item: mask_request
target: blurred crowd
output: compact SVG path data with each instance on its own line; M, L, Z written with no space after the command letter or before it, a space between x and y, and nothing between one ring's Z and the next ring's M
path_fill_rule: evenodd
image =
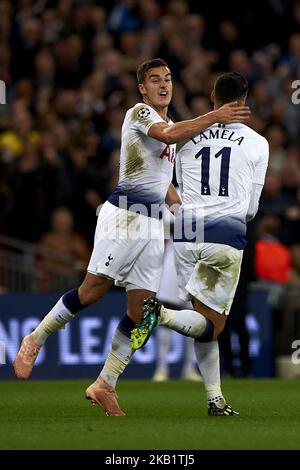
M250 225L249 236L262 243L254 248L256 277L262 275L279 282L300 278L300 104L293 103L293 82L300 77L300 1L267 0L253 5L228 1L213 8L210 1L158 0L83 1L69 0L21 0L14 2L2 0L0 4L0 78L7 84L7 106L0 105L0 232L19 239L53 246L53 240L59 240L56 227L67 221L69 238L75 232L77 243L56 242L57 249L74 250L83 263L87 258L87 244L91 248L96 220L95 211L117 184L121 127L126 110L140 100L135 75L138 64L147 59L161 57L171 65L174 81L174 97L169 111L173 120L187 119L211 110L210 94L215 78L224 71L235 70L245 75L250 84L249 103L252 110L251 126L268 139L270 146L270 163L257 220ZM275 270L261 265L270 252L278 264Z

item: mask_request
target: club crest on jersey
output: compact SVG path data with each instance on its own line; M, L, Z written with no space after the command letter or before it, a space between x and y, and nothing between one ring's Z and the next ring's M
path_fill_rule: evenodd
M167 145L163 151L160 156L161 159L166 158L167 158L170 163L174 163L175 159L175 149L173 146L171 149L170 145Z
M140 120L147 118L150 114L150 110L148 108L144 107L142 107L137 113L137 115L138 119L142 119Z

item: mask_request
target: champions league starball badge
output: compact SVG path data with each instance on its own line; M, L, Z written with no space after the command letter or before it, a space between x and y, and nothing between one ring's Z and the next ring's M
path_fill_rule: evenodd
M137 116L139 119L143 119L147 118L150 114L150 110L148 108L144 107L142 108L137 112Z

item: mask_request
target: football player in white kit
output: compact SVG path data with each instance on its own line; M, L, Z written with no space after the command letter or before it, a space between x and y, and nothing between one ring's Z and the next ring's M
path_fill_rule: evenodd
M246 222L254 217L258 209L260 195L263 187L267 168L269 151L266 139L244 124L236 123L227 125L215 124L182 144L176 158L176 172L182 198L182 205L177 218L174 237L175 259L180 295L183 300L191 300L195 311L178 311L166 309L155 299L148 299L144 307L144 320L132 331L132 342L134 350L142 347L148 339L157 322L181 333L195 338L195 352L207 395L209 415L238 416L226 402L222 394L220 382L218 336L223 329L234 297L239 277L246 232ZM236 100L243 106L249 88L246 79L237 73L231 72L218 77L212 95L215 110L226 103Z
M240 108L234 103L195 119L173 124L168 117L167 113L172 94L171 72L167 64L161 59L154 59L141 64L137 72L139 88L143 101L127 111L122 128L122 136L119 183L117 187L103 206L98 217L93 250L85 278L81 286L64 294L33 332L24 338L14 363L15 373L20 379L27 379L31 373L37 354L49 335L73 319L79 311L101 298L114 283L127 287L127 311L117 328L112 341L112 349L98 378L86 391L86 398L103 408L107 415L120 416L124 415L117 402L115 388L118 377L123 372L133 353L130 341L130 333L136 323L140 322L142 317L143 300L149 296L154 295L158 289L162 267L164 239L162 220L159 213L166 199L169 204L179 200L175 189L171 185L175 155L175 143L184 139L192 137L216 122L237 122L249 115L248 107Z

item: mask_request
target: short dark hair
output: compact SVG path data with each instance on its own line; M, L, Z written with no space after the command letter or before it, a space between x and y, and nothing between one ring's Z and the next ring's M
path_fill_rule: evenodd
M168 64L162 59L160 58L156 58L144 62L138 67L137 72L137 78L138 84L144 83L146 75L146 74L150 69L155 68L161 67L165 67L169 68Z
M223 104L229 102L238 100L246 97L248 93L248 81L240 74L236 72L230 72L222 75L216 80L214 88L216 101Z

